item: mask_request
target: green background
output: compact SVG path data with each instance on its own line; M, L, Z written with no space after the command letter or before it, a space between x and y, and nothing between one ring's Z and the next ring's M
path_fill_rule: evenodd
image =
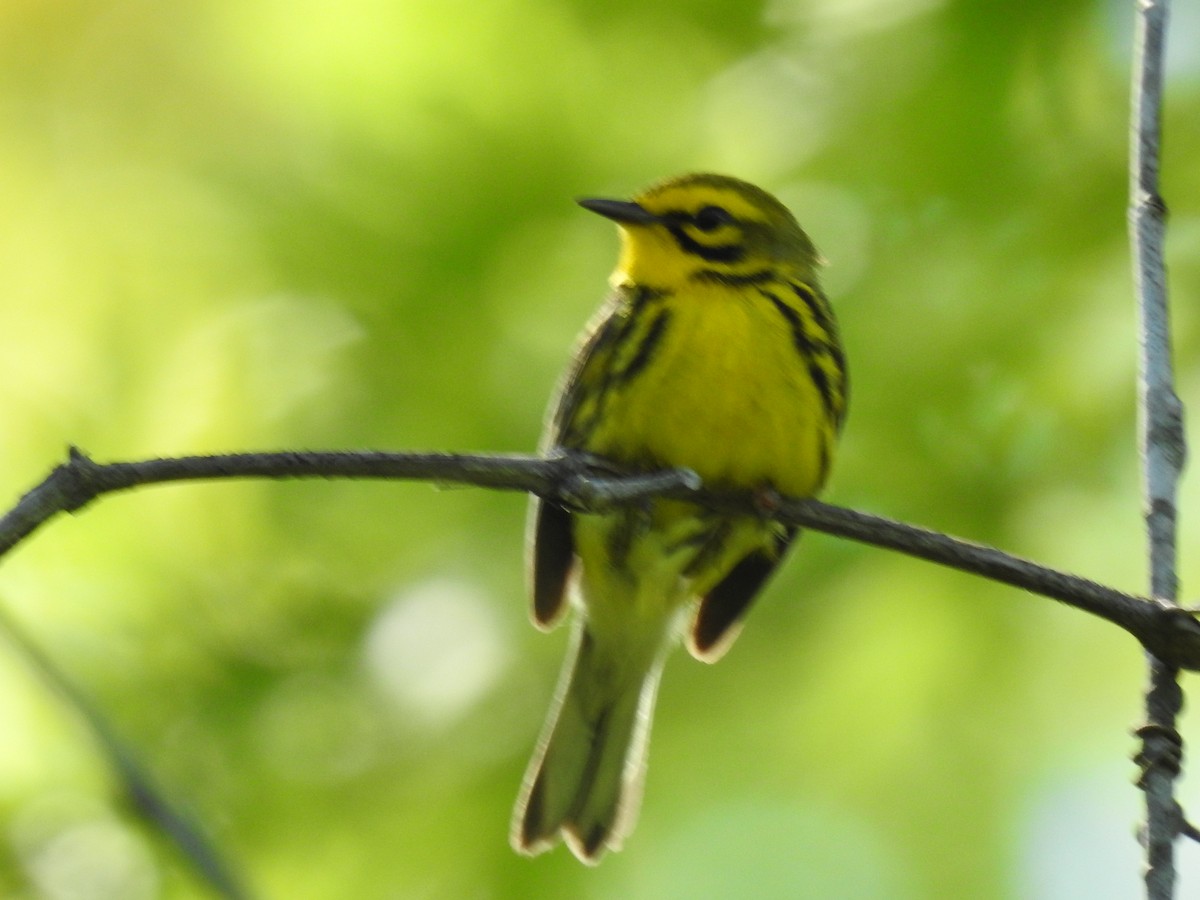
M572 205L575 195L626 195L661 177L697 169L736 173L782 196L822 249L854 376L849 418L828 499L994 544L1135 592L1145 585L1135 431L1135 340L1125 221L1130 5L918 0L348 2L7 0L0 8L0 498L6 507L77 444L101 460L245 449L348 448L529 451L571 341L601 298L617 244L611 226ZM263 898L738 897L954 898L1131 897L1139 890L1133 751L1143 665L1134 641L1077 611L908 558L818 535L807 535L727 658L711 669L675 653L663 679L641 823L623 851L588 871L562 850L528 861L507 846L510 807L555 682L567 633L539 634L528 623L522 573L524 499L513 494L405 483L248 483L162 487L113 498L48 526L0 567L0 604L86 692L175 800L196 816ZM22 898L206 897L166 842L132 813L88 733L9 644L0 644L0 896ZM1180 395L1195 408L1200 398L1200 89L1195 12L1181 7L1173 41L1164 166ZM1196 584L1197 484L1188 479L1182 494L1182 585ZM1200 883L1195 847L1183 847L1184 892Z

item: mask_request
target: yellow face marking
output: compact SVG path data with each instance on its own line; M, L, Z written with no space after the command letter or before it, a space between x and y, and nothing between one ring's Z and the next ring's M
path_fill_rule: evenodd
M654 218L646 222L619 222L622 238L622 252L611 283L660 287L685 284L701 271L740 277L771 266L801 280L807 280L816 263L816 252L787 209L769 195L743 183L715 176L693 176L651 188L633 200Z

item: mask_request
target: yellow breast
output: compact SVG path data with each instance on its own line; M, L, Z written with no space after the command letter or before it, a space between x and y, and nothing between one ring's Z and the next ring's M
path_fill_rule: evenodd
M752 488L769 485L788 495L808 496L816 492L826 476L835 431L788 323L771 301L753 287L696 282L685 291L656 300L666 318L656 348L636 378L613 388L586 448L605 456L636 465L684 466L693 469L709 484Z

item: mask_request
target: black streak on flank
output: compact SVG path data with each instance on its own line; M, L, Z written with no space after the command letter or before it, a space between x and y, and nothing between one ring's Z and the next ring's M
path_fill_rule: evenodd
M827 373L814 362L809 360L807 366L810 376L820 395L827 414L834 419L838 418L834 408L834 403Z
M837 338L837 326L828 303L823 294L802 283L791 282L790 286L798 298L802 301L813 316L813 320L824 331L825 339L819 342L821 347L833 361L836 372L835 376L841 401L841 407L836 417L836 425L840 428L844 420L849 388L849 379L844 352Z
M618 378L619 382L628 382L635 378L649 363L662 339L670 319L670 314L665 310L660 310L647 328L630 361L619 374Z
M836 339L837 328L826 300L809 286L799 282L790 282L793 291L809 310L814 320L828 338L828 342L823 342L823 346L834 361L844 381L846 369L844 352Z
M787 322L791 330L794 344L805 362L810 376L821 397L823 405L831 418L836 418L833 395L828 375L816 362L816 356L820 351L817 344L810 338L805 330L802 315L769 291L759 289L760 293L771 302Z
M832 336L836 330L827 306L808 285L794 281L790 283L791 289L810 311L815 322L826 334Z
M555 426L558 430L557 444L568 447L579 447L598 419L603 415L611 389L623 380L625 374L612 363L624 357L627 343L636 340L641 332L638 326L643 314L648 315L647 307L661 298L670 296L671 291L645 286L636 286L623 302L618 302L583 348L576 368L555 413ZM588 383L592 390L585 392L581 385L586 369L594 380Z

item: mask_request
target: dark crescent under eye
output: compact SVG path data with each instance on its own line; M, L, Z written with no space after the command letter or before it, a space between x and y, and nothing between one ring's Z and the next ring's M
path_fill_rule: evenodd
M712 231L724 225L733 223L735 218L726 210L717 206L706 206L697 212L693 218L694 225L702 231Z

